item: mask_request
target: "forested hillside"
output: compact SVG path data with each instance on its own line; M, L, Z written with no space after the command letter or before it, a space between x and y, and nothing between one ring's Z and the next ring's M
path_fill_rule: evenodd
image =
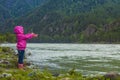
M37 33L40 34L39 38L32 40L35 42L78 42L83 43L81 42L90 43L96 42L111 43L115 43L120 42L120 36L119 38L120 32L120 8L120 0L50 0L47 3L41 6L36 8L31 12L26 15L23 15L23 17L21 17L13 19L8 20L5 24L6 31L10 31L12 32L14 26L17 25L23 25L25 28L25 32L29 32L32 31Z
M3 28L4 30L5 24L2 23L5 23L9 20L13 20L18 17L22 16L28 13L37 7L42 5L48 0L0 0L0 28L2 32Z

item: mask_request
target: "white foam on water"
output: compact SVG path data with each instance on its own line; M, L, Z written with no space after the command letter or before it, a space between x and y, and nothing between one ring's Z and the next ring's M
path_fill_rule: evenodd
M76 69L77 71L81 71L83 73L94 73L98 72L101 73L105 73L105 71L102 71L102 67L108 69L108 73L111 69L113 69L117 71L120 65L119 66L120 58L120 45L118 44L59 44L41 43L33 44L28 44L27 47L26 51L29 52L31 52L32 55L27 57L28 61L32 61L33 63L43 67L49 67L54 69L55 68L62 69L69 68L73 68L72 64L77 66ZM13 48L16 49L15 46L15 44L3 44L0 46L8 46ZM93 67L95 67L99 69L101 69L101 71L95 71L94 72ZM118 62L119 63L114 63L114 61ZM94 64L95 66L92 65ZM89 68L91 69L86 69ZM65 64L67 65L64 65Z

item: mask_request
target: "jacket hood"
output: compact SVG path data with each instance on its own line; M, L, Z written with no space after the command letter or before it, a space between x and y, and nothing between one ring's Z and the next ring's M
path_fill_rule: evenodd
M14 31L14 33L19 34L23 34L24 33L23 26L15 26Z

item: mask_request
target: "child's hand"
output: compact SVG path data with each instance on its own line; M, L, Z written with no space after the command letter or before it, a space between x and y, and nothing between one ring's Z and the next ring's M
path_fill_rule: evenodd
M34 34L34 37L38 37L38 34Z
M33 37L38 37L38 34L32 33Z

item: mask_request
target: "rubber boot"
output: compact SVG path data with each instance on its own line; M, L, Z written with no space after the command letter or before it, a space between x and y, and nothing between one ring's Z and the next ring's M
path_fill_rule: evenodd
M20 69L23 69L23 64L18 64L18 68Z

